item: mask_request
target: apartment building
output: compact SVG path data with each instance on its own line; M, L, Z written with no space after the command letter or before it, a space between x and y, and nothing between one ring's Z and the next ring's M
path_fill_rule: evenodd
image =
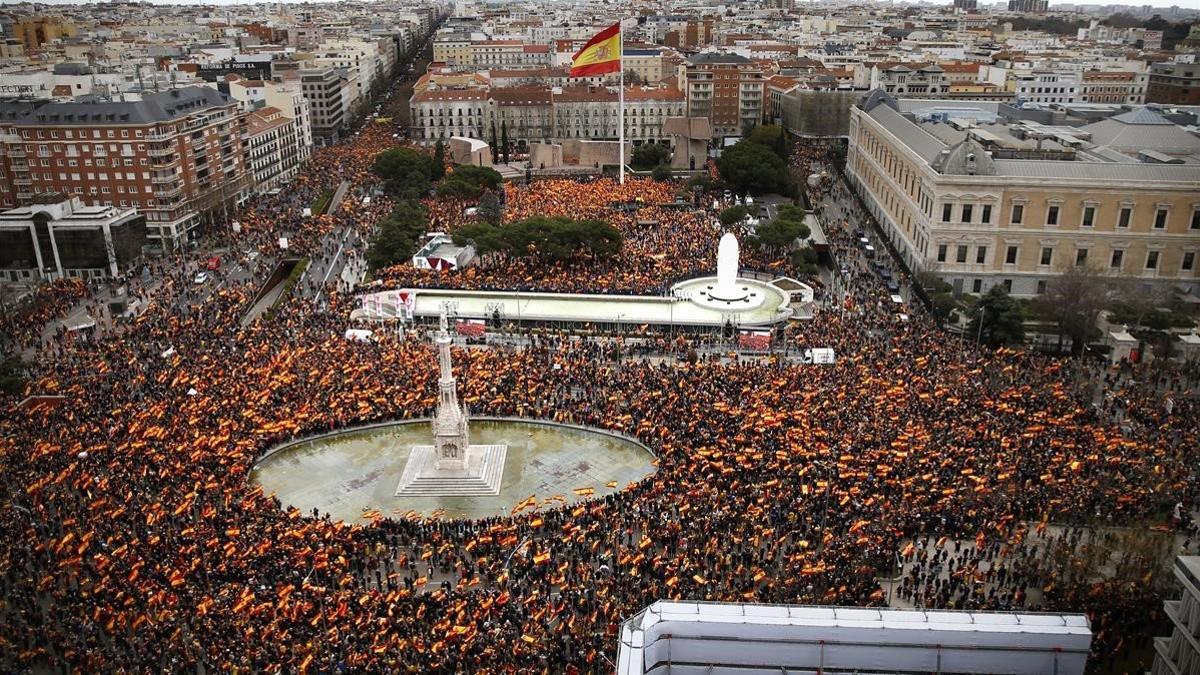
M767 76L761 65L737 54L715 53L702 53L689 58L682 67L684 75L682 79L687 106L687 115L691 117L709 118L715 138L740 136L745 128L757 125L762 120Z
M431 144L440 138L444 139L456 136L488 140L490 115L487 111L490 106L487 89L427 89L415 92L410 101L410 111L411 121L410 138Z
M448 34L438 36L433 42L432 46L433 52L433 61L445 64L449 66L461 66L465 67L473 65L472 42L468 34Z
M1180 105L1200 105L1200 63L1179 61L1173 62L1156 63L1151 65L1146 91L1146 103L1162 103Z
M1154 639L1155 658L1150 675L1191 675L1200 671L1200 556L1178 556L1174 562L1173 572L1181 587L1180 599L1163 602L1165 613L1170 619L1174 627L1171 637Z
M1000 283L1016 296L1033 297L1045 291L1048 281L1071 266L1087 264L1115 277L1136 278L1147 284L1168 284L1186 292L1200 292L1197 273L1200 250L1200 199L1195 188L1200 182L1200 139L1147 108L1136 109L1081 127L1050 127L1024 122L987 124L963 128L950 124L920 121L902 112L899 101L877 89L851 110L847 167L849 176L907 265L915 271L934 271L958 292L981 293Z
M245 168L242 138L245 117L234 100L210 87L192 86L144 96L140 101L102 102L0 101L0 138L3 142L3 178L0 182L0 205L11 207L30 204L37 194L56 193L78 197L89 204L136 208L146 216L151 242L167 249L191 238L200 225L222 221L250 192L250 178Z
M1148 78L1147 73L1106 71L1085 71L1082 76L1079 92L1079 101L1089 103L1142 104L1145 100Z
M294 81L289 82L266 82L264 88L264 98L267 106L277 109L282 116L292 119L296 130L297 158L300 163L306 161L311 153L313 142L311 114L309 100L303 95L301 83Z
M347 111L352 99L352 85L348 77L332 68L302 70L300 75L301 89L302 93L309 103L313 140L316 145L326 145L334 143L350 124Z
M282 115L279 109L267 107L247 115L244 137L246 148L246 162L253 179L254 190L261 194L280 188L297 175L301 161L295 121L291 118Z
M622 58L625 71L634 75L641 83L650 84L656 84L664 79L664 60L661 50L651 49L634 49L626 47L623 51Z
M1022 13L1045 13L1049 5L1049 0L1008 0L1008 11Z
M1016 74L1014 78L1015 88L1018 100L1022 102L1053 104L1075 103L1079 101L1081 80L1080 73L1071 71L1034 70Z

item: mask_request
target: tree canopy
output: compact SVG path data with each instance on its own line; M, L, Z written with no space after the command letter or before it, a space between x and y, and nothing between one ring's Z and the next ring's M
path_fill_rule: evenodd
M469 224L458 229L454 234L454 241L460 245L473 242L479 254L500 253L514 257L537 257L552 263L569 261L582 255L598 259L609 259L620 251L623 240L621 233L609 224L598 220L572 220L563 216L551 217L535 216L524 220L504 225L480 222Z
M749 193L755 195L774 193L790 196L795 193L795 187L784 159L771 149L758 143L744 139L732 147L725 149L716 164L722 182L737 194Z
M8 354L0 358L0 392L18 396L23 390L25 384L28 365L19 354Z
M423 206L415 200L404 200L399 202L388 217L381 221L375 234L370 241L366 256L369 270L376 271L409 259L417 251L417 243L427 230L427 214Z
M749 135L745 140L771 150L786 162L790 151L790 143L785 129L781 125L767 124L755 126L751 131Z
M450 197L471 200L478 199L484 191L500 189L503 177L493 168L470 165L454 166L454 168L437 186L439 196Z
M719 214L718 219L722 226L727 229L740 224L744 221L749 214L749 210L744 206L739 204L723 209Z
M371 170L384 180L384 189L392 198L409 199L417 199L426 195L430 187L434 175L433 158L412 148L394 148L380 153L376 158Z
M631 157L631 165L634 169L643 170L651 169L661 164L669 164L671 157L671 152L668 147L657 143L645 143L634 148Z
M1088 341L1098 336L1097 320L1106 303L1105 279L1097 268L1086 266L1072 266L1048 282L1046 292L1034 301L1033 308L1038 314L1054 323L1061 342L1063 336L1072 339L1072 353L1079 354Z
M977 335L982 343L997 346L1009 344L1018 344L1024 341L1024 316L1020 306L1001 285L995 285L975 303L972 319L967 329L968 334Z
M805 213L802 208L787 204L779 207L776 218L768 222L759 224L749 242L751 246L776 253L780 253L789 250L799 240L806 240L811 234L810 228L804 223Z

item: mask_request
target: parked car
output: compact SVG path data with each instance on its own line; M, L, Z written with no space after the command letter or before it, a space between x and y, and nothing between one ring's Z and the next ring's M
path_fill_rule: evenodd
M221 261L218 256L212 256L207 259L205 263L205 269L212 271L219 269Z
M199 285L206 283L209 278L209 273L202 271L197 273L194 279L194 283Z

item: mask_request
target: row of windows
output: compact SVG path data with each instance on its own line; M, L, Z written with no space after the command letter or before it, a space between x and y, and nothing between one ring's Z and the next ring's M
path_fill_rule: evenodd
M1112 249L1108 266L1116 271L1124 267L1125 250L1121 249ZM1039 266L1050 267L1054 264L1055 247L1045 246L1040 249ZM1195 270L1196 252L1184 251L1181 258L1180 270L1185 272ZM1159 268L1160 251L1152 250L1147 252L1145 263L1145 270L1155 270ZM969 256L969 245L955 245L954 262L961 264L967 263ZM1019 254L1019 247L1015 245L1008 245L1005 252L1005 265L1017 265ZM1079 266L1087 265L1089 258L1089 249L1079 247L1075 252L1074 265ZM976 247L974 261L977 265L986 263L988 246L981 245ZM937 248L937 262L946 263L949 258L949 244L939 244Z
M21 129L20 136L25 139L35 138L40 139L60 139L60 131L56 129L44 130L38 129L31 136L31 131L27 129ZM88 131L81 129L76 137L76 130L70 129L63 129L61 138L68 139L76 138L83 139L88 138ZM117 138L116 130L110 129L104 130L103 136L100 129L93 129L90 137L94 139L107 138ZM130 130L122 128L119 132L119 138L130 138ZM139 138L144 138L144 131L136 128L132 137ZM9 133L17 134L17 128L12 128Z
M1152 225L1154 229L1166 229L1169 223L1170 209L1162 207L1156 209ZM1080 223L1081 227L1094 227L1096 223L1096 206L1087 205L1082 210ZM1128 228L1132 220L1133 206L1122 206L1118 212L1116 227L1121 228ZM1052 204L1047 207L1045 225L1054 226L1059 224L1061 209L1059 205ZM1022 224L1024 216L1024 204L1013 204L1011 218L1011 224ZM1189 229L1200 230L1200 207L1192 211L1189 222ZM949 221L949 205L944 205L943 212L943 221ZM964 216L964 222L971 221Z

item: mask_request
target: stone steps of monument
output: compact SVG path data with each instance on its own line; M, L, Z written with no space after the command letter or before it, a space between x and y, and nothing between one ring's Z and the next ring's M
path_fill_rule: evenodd
M504 466L504 452L489 452L483 457L482 470L479 476L463 477L420 476L412 479L410 483L400 490L397 496L407 497L460 496L492 496L498 493L499 487Z

